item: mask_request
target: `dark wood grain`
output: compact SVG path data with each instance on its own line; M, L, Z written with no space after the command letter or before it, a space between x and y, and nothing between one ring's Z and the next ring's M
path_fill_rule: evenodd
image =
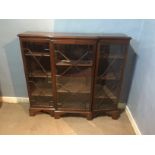
M106 39L123 39L127 40L132 38L127 36L128 35L117 33L67 33L61 32L63 33L46 32L24 32L26 33L21 33L17 35L20 37L32 39L30 38L39 38L37 39L41 38L48 39L46 38L53 39L65 39L69 38L74 39L103 39L101 38Z

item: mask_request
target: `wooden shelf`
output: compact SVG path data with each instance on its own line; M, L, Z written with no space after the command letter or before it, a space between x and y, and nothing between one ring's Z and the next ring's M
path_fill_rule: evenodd
M91 93L91 85L90 82L91 84L91 79L90 77L84 78L86 77L78 77L74 78L70 77L63 78L65 77L61 78L61 76L57 81L60 83L58 84L57 85L57 92L60 93L72 93L87 94Z
M28 56L42 56L49 57L50 55L50 53L45 51L40 52L34 51L36 52L28 53L30 52L25 52L25 55Z
M36 89L32 91L31 96L53 96L51 90L52 89L45 88L41 90L40 89Z
M118 99L117 98L107 86L101 86L99 85L95 87L97 88L96 91L96 97L94 98L101 99L109 99L107 98L114 100Z
M79 71L73 72L67 72L67 73L63 75L59 74L56 75L56 77L76 77L74 78L79 77L90 77L92 73L92 69L90 68L86 68L88 69L81 70L78 72Z
M52 91L52 87L51 83L47 83L43 81L38 80L40 81L35 82L35 85L31 85L31 96L40 96L44 97L47 96L45 97L50 96L48 97L53 96Z
M111 54L113 55L106 55L108 56L104 55L99 56L104 59L124 59L124 56L115 54Z
M70 62L66 62L60 61L56 63L56 66L73 66L86 67L92 67L93 66L93 62L91 61L86 60L80 61L77 63L77 61L71 60Z
M41 71L35 71L33 72L28 74L28 77L33 77L44 78L51 77L51 72L48 72L44 73Z
M116 78L114 74L115 73L109 73L107 74L102 77L101 78L101 79L108 80L116 80Z
M71 93L84 94L90 94L91 93L90 90L80 90L82 91L77 90L73 89L75 90L68 90L70 91L63 89L57 89L57 92L60 93Z
M108 73L103 76L102 77L98 76L98 79L107 80L117 80L121 79L117 77L113 74L115 73L109 72L111 73Z

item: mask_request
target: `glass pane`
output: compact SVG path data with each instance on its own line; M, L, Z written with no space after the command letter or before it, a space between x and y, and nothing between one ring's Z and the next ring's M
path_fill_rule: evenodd
M122 74L122 70L124 65L125 51L125 46L121 44L101 44L100 46L99 55L99 59L97 75L95 87L95 98L94 109L97 110L108 109L110 110L116 108L120 91L121 78Z
M32 106L45 106L43 107L49 106L53 106L53 96L51 86L51 78L47 79L49 78L29 78L29 84L30 96L30 100L32 104Z
M93 46L91 45L81 45L59 44L55 44L54 48L55 50L56 70L56 76L57 96L57 101L58 109L62 109L83 110L89 110L90 106L91 98L91 82L93 62L93 54L94 56L93 50Z
M49 43L47 42L34 42L27 41L23 42L23 47L26 62L27 70L27 75L29 86L28 84L29 90L29 94L30 98L31 106L38 107L46 107L53 106L52 84L51 77L51 71L49 47Z
M43 57L33 56L26 56L27 67L28 75L28 76L33 77L41 77L50 78L51 76L50 60L50 57L46 57L42 56Z

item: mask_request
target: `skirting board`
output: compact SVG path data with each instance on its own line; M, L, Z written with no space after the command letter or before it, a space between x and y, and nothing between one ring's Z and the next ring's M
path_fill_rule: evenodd
M0 97L1 102L6 103L28 103L29 102L29 98L24 97L26 98L22 97L12 97L2 96L4 97Z
M137 136L138 135L142 135L142 133L141 133L135 120L134 121L134 117L133 117L131 112L129 108L127 107L129 106L126 106L125 111L133 128Z

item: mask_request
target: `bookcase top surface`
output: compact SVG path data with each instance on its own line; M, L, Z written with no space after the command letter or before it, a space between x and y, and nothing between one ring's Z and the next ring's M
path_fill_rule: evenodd
M24 37L34 38L38 37L39 38L47 38L51 39L58 38L66 38L70 39L68 38L74 39L78 38L89 39L95 39L110 38L125 39L130 39L132 38L124 34L118 33L72 33L56 32L34 32L29 31L22 33L18 34L19 37L23 37L26 38Z

